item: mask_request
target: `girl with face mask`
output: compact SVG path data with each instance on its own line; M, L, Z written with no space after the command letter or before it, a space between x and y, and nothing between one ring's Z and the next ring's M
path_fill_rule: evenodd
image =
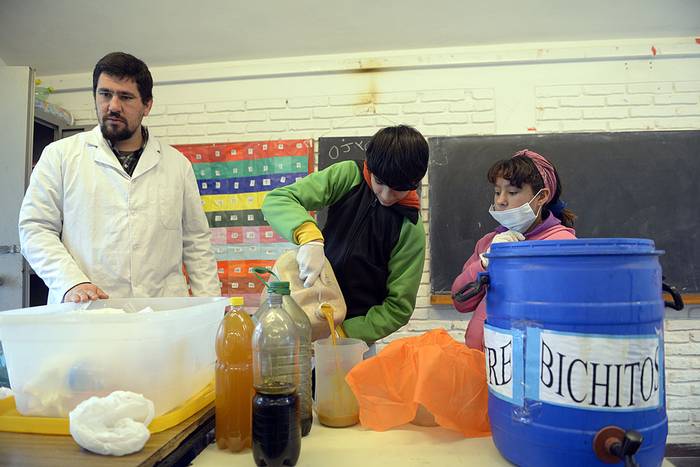
M529 240L560 240L576 238L573 224L576 217L560 198L561 192L561 182L553 165L541 155L526 149L516 153L512 158L498 161L489 170L487 177L494 187L493 203L489 208L489 213L501 225L493 231L487 234L478 241L472 254L465 264L461 273L454 281L452 287L453 295L469 283L475 281L478 273L486 270L489 261L485 256L493 243L510 242ZM475 311L469 322L465 337L466 344L470 347L483 350L483 328L486 315L486 305L485 292L482 292L464 302L452 301L458 311L465 313Z

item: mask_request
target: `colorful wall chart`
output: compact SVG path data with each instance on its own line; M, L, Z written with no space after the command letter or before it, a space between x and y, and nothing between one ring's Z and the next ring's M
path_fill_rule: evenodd
M267 193L276 187L288 185L313 171L314 161L313 140L281 140L277 141L210 144L179 145L175 147L191 161L197 180L204 209L211 229L212 245L217 261L222 296L243 296L247 307L257 306L263 286L253 273L252 268L258 266L271 267L281 253L295 247L271 230L261 211L262 203Z

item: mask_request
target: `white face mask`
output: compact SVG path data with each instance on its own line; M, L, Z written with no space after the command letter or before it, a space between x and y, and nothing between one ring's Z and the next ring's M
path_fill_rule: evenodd
M539 214L539 209L536 215L529 204L538 196L541 190L528 202L521 206L503 211L495 211L493 203L489 209L489 213L499 224L508 229L523 233L533 224Z

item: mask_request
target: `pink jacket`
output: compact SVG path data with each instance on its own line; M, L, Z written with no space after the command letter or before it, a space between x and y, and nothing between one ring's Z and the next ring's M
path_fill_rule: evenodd
M486 306L485 291L483 290L478 294L464 302L457 302L453 300L454 308L463 313L475 311L469 322L465 337L466 345L472 348L483 350L483 329L486 316ZM452 285L452 294L471 282L475 281L477 274L484 271L479 255L488 250L495 235L508 230L500 226L493 231L487 234L478 241L471 256L466 262L460 275L456 277ZM559 219L551 214L543 222L530 232L525 235L526 240L558 240L575 239L575 230L562 225Z

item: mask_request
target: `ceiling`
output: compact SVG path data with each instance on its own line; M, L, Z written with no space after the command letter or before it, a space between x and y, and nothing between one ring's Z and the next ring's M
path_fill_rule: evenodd
M97 60L109 51L123 50L142 58L150 67L215 62L327 54L511 43L699 36L700 32L700 0L590 0L583 2L560 0L263 0L245 2L237 0L123 0L116 2L93 0L0 0L0 58L8 65L31 65L42 75L89 72Z

